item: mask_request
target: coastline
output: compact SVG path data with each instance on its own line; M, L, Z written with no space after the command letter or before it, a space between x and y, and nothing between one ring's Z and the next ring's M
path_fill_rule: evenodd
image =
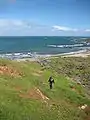
M89 56L90 56L90 50L82 50L80 51L67 53L58 54L52 55L37 55L34 57L28 58L18 59L14 60L19 62L22 61L39 61L41 59L48 59L52 58L65 57L85 57L85 58Z
M8 37L10 38L5 37L1 38L0 49L0 58L3 59L7 59L17 61L36 61L44 59L48 59L58 57L88 57L90 54L90 37L79 37L71 36L73 37L65 36L54 37L52 36L48 37L42 36L44 37L37 37L32 36L34 37L19 37L13 38L15 37ZM11 42L13 44L14 46L11 46ZM22 46L21 44L21 40L23 44ZM6 42L7 40L8 38L8 42ZM19 46L17 45L21 45L21 47ZM37 41L36 43L34 42ZM38 45L39 42L39 47Z
M86 57L90 56L90 50L83 50L85 51L80 51L69 54L62 55L62 57Z
M4 59L8 59L18 61L16 62L25 61L39 61L43 59L48 59L62 57L86 57L90 56L90 49L84 49L86 50L82 50L73 52L66 53L56 54L50 54L42 55L34 53L35 54L27 53L28 54L20 53L15 53L7 54L3 54L1 55L0 53L0 58Z

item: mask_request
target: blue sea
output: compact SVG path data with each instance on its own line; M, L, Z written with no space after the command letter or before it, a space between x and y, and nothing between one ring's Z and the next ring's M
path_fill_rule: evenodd
M16 36L11 37L7 36L9 37L0 37L0 57L4 58L15 59L19 58L32 57L36 55L49 55L58 54L74 52L88 49L90 48L90 43L87 43L85 40L90 37L68 37L52 36L48 37L44 36L27 36L19 37L21 36L17 37Z

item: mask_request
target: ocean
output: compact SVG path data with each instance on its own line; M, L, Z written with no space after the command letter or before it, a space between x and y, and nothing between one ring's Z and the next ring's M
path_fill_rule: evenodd
M49 37L43 36L26 36L20 37L22 36L16 37L17 36L13 37L15 36L9 37L10 36L6 37L6 36L4 37L0 37L0 57L3 58L14 59L21 58L32 57L38 55L49 55L58 54L74 52L88 49L90 48L90 43L87 43L85 40L90 37L70 37L50 36Z

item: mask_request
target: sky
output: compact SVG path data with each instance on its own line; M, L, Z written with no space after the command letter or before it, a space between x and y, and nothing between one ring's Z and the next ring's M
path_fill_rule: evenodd
M90 0L0 0L0 36L90 36Z

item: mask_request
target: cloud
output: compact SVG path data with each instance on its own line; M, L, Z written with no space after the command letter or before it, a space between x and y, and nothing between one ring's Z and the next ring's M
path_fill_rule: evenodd
M70 31L77 32L79 30L77 29L73 29L68 27L62 26L58 26L57 25L53 26L54 31L55 30L62 31Z
M0 19L0 27L30 27L30 26L27 22L20 20L14 20L4 19Z
M90 29L87 29L84 31L89 32L90 32Z
M77 29L68 27L55 25L53 26L44 25L32 22L26 20L10 19L0 19L0 36L21 36L32 35L30 36L36 35L40 35L38 36L42 35L46 36L49 35L47 36L51 35L49 36L53 35L57 36L62 35L68 35L66 36L71 35L75 36L78 35L82 35L86 34L88 35L90 31L90 29Z
M27 23L29 22L21 20L5 19L0 19L0 34L1 36L5 36L10 35L8 36L15 35L25 35L29 34L29 33L31 29L31 25Z
M19 36L34 35L49 35L47 34L51 33L51 27L46 25L39 24L37 23L31 22L28 20L24 20L10 19L0 19L0 36L12 36L12 35L16 36L21 35Z

